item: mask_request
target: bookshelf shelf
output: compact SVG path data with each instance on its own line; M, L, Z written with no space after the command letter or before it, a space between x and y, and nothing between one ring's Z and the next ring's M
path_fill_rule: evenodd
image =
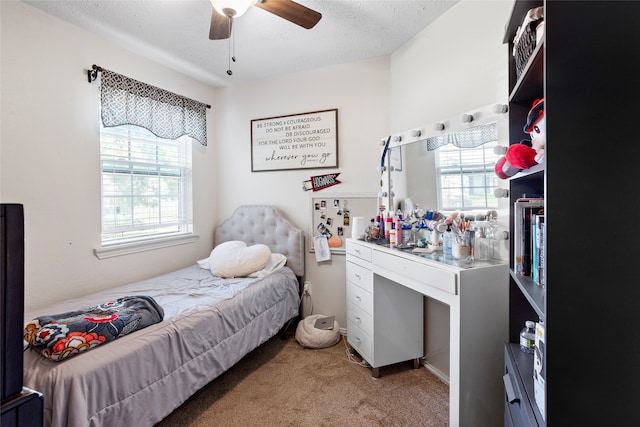
M545 289L537 284L531 277L519 275L512 270L510 270L510 275L529 303L541 319L545 318L544 306L546 294Z
M538 164L528 169L519 172L513 176L509 178L510 181L519 179L525 177L535 175L541 173L543 173L545 169L545 165L543 162L542 164Z

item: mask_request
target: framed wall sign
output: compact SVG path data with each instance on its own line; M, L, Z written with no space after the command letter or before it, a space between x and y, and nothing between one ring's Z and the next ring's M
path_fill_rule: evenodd
M252 172L298 169L333 168L338 167L338 132L337 109L251 120L251 140Z

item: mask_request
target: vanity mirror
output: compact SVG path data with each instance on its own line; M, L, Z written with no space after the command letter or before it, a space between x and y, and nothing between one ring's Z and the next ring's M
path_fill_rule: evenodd
M459 211L484 213L488 210L498 210L498 201L494 194L495 189L499 187L499 180L494 172L494 165L508 145L507 105L498 104L484 107L451 119L422 126L390 137L383 176L381 195L387 198L380 201L394 211L399 208L405 211L404 200L410 199L415 208L445 212Z

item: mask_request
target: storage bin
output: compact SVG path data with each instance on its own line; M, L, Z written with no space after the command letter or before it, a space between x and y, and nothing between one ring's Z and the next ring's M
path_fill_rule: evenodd
M521 35L514 49L514 55L516 71L516 78L519 78L523 71L531 55L536 47L536 29L542 20L536 20L528 23Z

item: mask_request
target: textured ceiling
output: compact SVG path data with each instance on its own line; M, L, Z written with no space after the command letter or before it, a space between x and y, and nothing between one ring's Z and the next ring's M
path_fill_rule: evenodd
M299 0L298 2L321 13L323 18L313 29L306 30L254 6L234 21L233 37L229 40L208 40L212 6L208 0L22 0L27 3L80 27L99 35L141 55L214 86L226 86L258 79L355 61L390 54L460 0L429 0L415 1L393 0L380 1L366 0L355 1L341 0ZM236 56L236 62L230 62L230 51ZM226 75L230 66L234 75Z

